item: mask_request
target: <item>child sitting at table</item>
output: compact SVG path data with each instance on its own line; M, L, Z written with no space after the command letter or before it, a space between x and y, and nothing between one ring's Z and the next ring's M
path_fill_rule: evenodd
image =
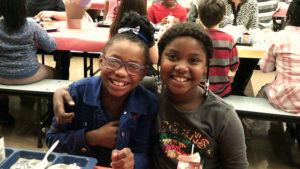
M213 54L213 44L208 34L201 28L199 24L191 23L179 23L166 31L158 43L159 51L160 78L154 77L145 77L142 82L145 87L157 94L159 101L159 105L158 114L152 129L153 137L153 144L151 153L153 169L172 169L176 168L178 162L177 157L180 155L190 155L193 150L200 153L203 167L206 168L224 168L245 169L248 165L246 154L246 149L245 140L241 123L233 107L227 104L207 88L199 85L204 72L209 68L209 59ZM62 105L64 101L72 105L72 99L65 88L61 88L60 90L56 91L53 98L56 118L61 122L67 121L70 117L65 113Z
M63 6L65 9L65 4L68 9L68 12L72 14L70 15L77 15L77 14L82 15L79 17L81 17L83 22L93 22L93 20L85 10L88 9L91 4L92 3L89 3L83 7L80 6L81 2L82 1L85 3L87 3L84 1L90 2L90 0L79 0L74 1L68 0L64 0L63 2ZM46 18L51 18L55 20L63 21L67 20L67 12L63 11L49 10L40 10L40 12L33 17L36 19L42 20ZM78 14L82 12L83 12L82 14ZM74 10L75 12L73 12ZM77 13L75 14L73 13Z
M121 0L105 0L104 11L103 16L103 20L108 20L113 21L116 17L118 11L119 5L120 7Z
M157 94L159 101L159 109L153 130L154 136L154 144L151 152L153 168L158 168L171 169L176 168L178 162L177 157L180 155L191 155L191 152L197 152L201 155L202 168L225 168L246 169L248 165L246 154L246 149L245 140L241 123L233 107L227 104L219 97L210 91L207 86L203 87L199 85L203 76L205 71L210 72L209 59L211 59L213 54L213 44L208 34L203 30L199 24L193 23L180 23L173 26L166 31L158 42L160 75L161 83L159 79L151 78L144 79L143 84ZM209 76L205 75L208 81Z
M199 16L202 23L205 26L206 30L210 35L213 41L214 47L214 53L212 59L210 60L209 85L209 89L221 97L228 96L231 92L231 83L232 81L228 74L229 74L229 71L236 71L239 65L239 61L237 49L234 40L232 36L218 29L220 24L224 18L226 11L225 5L223 0L208 0L206 1L201 1L199 5ZM204 84L204 77L202 81Z
M65 105L66 112L74 112L75 116L71 123L63 125L58 124L54 117L50 131L46 134L46 142L49 148L57 139L61 142L54 151L94 157L98 159L98 165L104 166L134 168L141 169L147 167L147 158L146 154L150 147L150 131L152 127L152 122L156 115L157 109L157 99L155 95L138 84L146 74L150 62L149 58L148 43L154 42L149 33L153 28L146 17L144 21L138 21L138 23L144 23L136 27L123 27L119 29L119 33L111 38L107 43L99 59L99 63L101 68L101 76L86 78L74 83L68 88L72 98L75 102L74 106ZM134 19L144 19L135 13L131 13L124 16L123 20Z
M172 25L176 24L180 22L186 22L187 18L187 12L185 8L180 5L174 0L164 0L161 2L152 4L148 11L148 17L151 22L155 24L164 25L168 23L168 22L172 22L170 24ZM169 15L169 19L168 17Z
M1 17L0 22L0 84L26 84L35 82L47 78L55 78L55 72L53 68L39 63L36 53L37 49L36 43L41 48L50 52L56 50L56 45L55 40L48 36L47 32L38 24L34 21L26 19L26 0L0 0L0 15ZM12 117L8 115L8 96L0 94L0 101L1 108L0 119L0 123L5 124L12 124L14 121Z
M65 6L63 2L63 0L28 0L26 1L27 9L27 16L33 17L34 16L38 14L39 12L44 11L65 11Z
M285 29L277 33L276 37L271 44L267 53L262 59L260 63L260 69L264 72L273 72L276 68L276 79L272 82L263 86L259 92L257 97L267 97L270 103L275 107L287 112L294 113L300 113L300 46L299 42L300 36L300 0L293 0L290 4L286 15L287 21L287 25ZM300 145L300 124L298 123L294 129L291 124L287 124L289 130L293 132L291 133L297 140L299 147Z

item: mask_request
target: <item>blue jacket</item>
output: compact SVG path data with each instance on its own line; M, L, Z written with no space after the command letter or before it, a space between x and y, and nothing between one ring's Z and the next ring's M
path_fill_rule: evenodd
M79 155L94 157L98 159L98 164L102 165L99 156L110 159L111 155L111 150L110 149L98 146L94 147L87 146L84 135L86 131L94 130L102 126L111 121L109 116L102 108L100 99L102 82L101 77L96 77L86 78L74 83L69 87L69 91L72 97L75 102L75 106L71 107L67 105L65 107L66 112L74 112L75 116L70 124L59 125L54 118L50 129L46 136L46 143L49 148L58 138L60 142L54 151L58 152L62 152ZM147 153L150 147L150 133L153 121L156 116L158 104L156 96L145 88L139 84L129 95L123 110L123 114L121 115L117 140L115 148L120 150L128 146L134 154L135 162L135 168L139 169L146 168L148 161Z

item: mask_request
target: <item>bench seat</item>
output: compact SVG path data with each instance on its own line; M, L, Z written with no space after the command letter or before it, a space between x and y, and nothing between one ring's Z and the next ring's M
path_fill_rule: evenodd
M240 117L243 117L257 119L274 121L291 122L296 122L300 123L300 114L295 114L286 112L276 108L272 106L269 102L267 98L261 98L242 96L231 95L231 96L226 97L224 98L225 102L230 103L228 104L234 105L233 106Z
M34 83L23 85L6 85L0 84L0 93L10 94L17 95L26 95L35 96L38 102L38 107L37 105L38 111L38 119L37 123L38 127L38 143L37 147L40 148L43 146L42 141L42 132L43 134L42 128L46 126L47 124L52 122L53 113L52 108L52 97L55 91L59 88L68 86L74 82L68 80L48 79L44 79L42 80ZM42 105L42 99L47 99L49 104L48 108L48 112L43 113L42 111L42 107L46 105Z

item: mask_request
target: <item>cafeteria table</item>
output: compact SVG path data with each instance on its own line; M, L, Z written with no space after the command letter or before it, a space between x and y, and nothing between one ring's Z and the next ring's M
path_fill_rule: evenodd
M98 57L100 52L102 51L106 43L109 39L109 28L105 27L97 27L95 23L83 23L81 29L66 29L66 21L53 21L54 27L58 27L58 30L53 32L49 32L49 35L55 39L57 45L55 54L58 58L57 60L56 67L58 68L57 73L59 79L62 75L63 70L62 59L64 59L61 52L67 51L71 51L72 55L77 56L83 56L84 60L84 77L87 77L87 72L90 71L90 76L94 75L92 68L93 63L91 57ZM255 46L237 46L240 58L262 58L268 49L264 46L259 46L253 45ZM87 58L90 58L90 64L91 65L87 66Z
M54 54L56 58L57 78L61 78L65 70L63 66L63 53L66 51L71 51L71 54L75 56L83 56L84 60L84 75L86 78L88 70L90 71L90 75L94 75L92 67L93 61L92 57L98 57L100 52L102 51L105 45L109 38L109 28L105 27L97 27L96 23L92 23L84 22L82 24L82 29L70 29L66 28L66 21L52 21L53 27L58 28L57 31L47 33L56 40L56 50ZM90 58L90 66L87 65L87 58Z
M238 52L239 58L261 59L265 54L267 52L267 48L258 46L241 46L237 45Z
M104 10L105 0L91 0L91 5L89 9L98 10Z

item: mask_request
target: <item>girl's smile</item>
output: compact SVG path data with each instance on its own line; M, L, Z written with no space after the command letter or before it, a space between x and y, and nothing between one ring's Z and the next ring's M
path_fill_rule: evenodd
M175 39L167 45L162 54L161 63L161 77L163 81L167 86L169 92L175 95L184 95L188 97L195 92L193 92L197 87L201 81L201 78L206 69L206 54L204 50L203 44L197 40L193 38L188 36L180 37Z
M126 65L121 65L119 68L113 69L110 67L109 62L101 57L100 60L102 70L101 75L103 82L103 90L108 94L115 97L126 97L127 94L137 86L144 76L144 70L134 75L129 74ZM146 58L145 57L145 49L143 48L137 43L132 42L128 40L117 40L109 47L105 54L106 57L113 57L118 59L124 62L130 62L135 63L139 65L145 65Z

